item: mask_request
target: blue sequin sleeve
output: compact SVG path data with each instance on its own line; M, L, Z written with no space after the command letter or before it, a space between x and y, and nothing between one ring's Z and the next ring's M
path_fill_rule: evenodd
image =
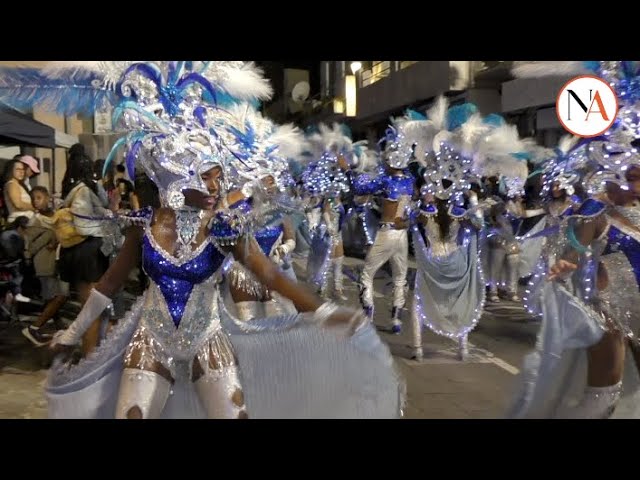
M575 216L579 217L588 218L593 218L597 217L606 211L607 206L604 202L591 198L589 198L580 206Z
M378 175L374 177L372 175L364 173L357 176L352 180L352 185L355 196L356 195L362 196L367 195L376 195L381 193L383 187L382 182L382 177Z
M220 246L231 246L235 245L244 232L241 214L241 212L233 211L217 212L212 220L210 226L210 234Z
M153 216L154 211L152 207L144 207L144 208L126 213L127 214L120 214L115 217L118 221L122 227L132 226L132 225L145 227L151 223Z

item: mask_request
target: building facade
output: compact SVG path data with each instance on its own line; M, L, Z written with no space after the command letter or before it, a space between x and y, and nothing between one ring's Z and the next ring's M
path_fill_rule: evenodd
M18 153L29 154L38 158L42 173L32 180L32 185L41 185L46 187L55 194L61 192L61 182L66 170L67 156L68 149L75 143L82 143L90 157L95 160L106 156L119 136L104 132L109 129L100 120L104 120L104 116L85 118L77 116L62 116L36 107L32 111L22 113L29 115L35 120L51 127L55 130L56 149L53 149L0 145L0 158L9 159ZM0 61L0 66L7 67L28 67L39 68L48 63L44 61Z
M521 136L535 137L540 144L551 146L565 133L556 118L554 105L558 90L566 82L567 78L552 77L544 79L515 79L510 75L511 61L327 61L320 64L320 84L322 110L313 112L305 119L305 123L338 121L348 123L357 139L369 139L372 143L381 137L390 117L400 115L408 108L423 112L431 106L438 95L445 94L453 106L466 101L475 103L482 114L500 113L511 123L517 125ZM355 76L355 114L347 115L345 104L348 100L349 76Z

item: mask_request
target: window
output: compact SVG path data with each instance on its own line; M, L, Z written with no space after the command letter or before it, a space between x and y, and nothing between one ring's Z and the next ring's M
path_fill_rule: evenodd
M372 61L369 68L363 68L361 78L361 86L365 87L374 83L388 76L391 72L391 61ZM364 64L370 62L363 62L363 66Z
M399 69L403 69L408 67L418 62L416 61L400 61L399 64Z

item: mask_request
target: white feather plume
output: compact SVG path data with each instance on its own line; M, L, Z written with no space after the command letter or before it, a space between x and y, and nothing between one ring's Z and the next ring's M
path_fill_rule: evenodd
M243 99L269 100L274 92L269 82L263 75L263 71L252 62L248 62L240 68L230 65L222 65L218 67L214 66L208 68L220 68L224 74L221 78L220 83L222 88L232 96Z
M479 152L484 155L495 156L523 151L523 145L515 125L506 124L494 128L485 136L483 141L479 142L478 147Z
M104 62L96 61L53 61L47 63L42 69L42 73L51 78L60 78L68 75L69 70L73 70L91 72L97 74L101 74L102 72L101 66Z
M461 126L457 135L460 143L463 153L470 154L475 150L478 143L493 127L483 122L483 118L479 113L475 113L464 123Z
M299 128L292 124L286 124L277 127L274 132L269 138L268 143L272 145L278 145L277 151L279 156L286 158L296 159L300 157L302 152L306 150L308 146L302 131Z
M548 148L538 145L533 138L526 138L521 140L523 144L524 151L528 152L530 156L529 160L532 164L536 166L541 164L557 156L553 149Z
M352 140L342 132L338 123L333 123L332 128L324 124L320 124L318 127L320 131L321 139L324 149L324 151L329 151L335 148L339 150L345 149L351 152L352 146Z
M414 155L418 162L423 163L426 151L431 148L433 139L438 130L430 120L406 120L406 121L396 123L404 137L403 141L408 145L415 145Z
M369 148L367 139L353 143L354 150L355 170L360 173L371 172L375 170L379 163L377 152L374 150ZM355 147L360 146L360 154L355 156Z
M517 128L513 125L506 124L492 129L478 144L478 149L474 158L474 162L473 169L478 175L488 177L497 177L520 178L523 182L528 177L528 168L527 163L512 156L513 153L525 151L525 147L517 132Z
M245 133L247 124L249 124L259 138L263 138L270 134L274 127L273 121L265 117L249 103L234 104L225 109L221 115L229 125Z
M558 146L559 150L566 154L572 148L578 143L579 137L572 135L564 135L560 140Z
M443 143L450 143L453 136L452 132L446 130L442 130L435 135L432 141L432 151L436 153L440 152L442 142Z
M443 95L439 95L434 104L427 112L428 120L432 122L434 126L437 130L446 130L446 125L448 106L449 102Z
M494 156L496 157L477 156L473 166L473 171L478 175L482 177L497 177L518 178L524 182L527 178L529 173L526 161L519 160L509 155Z
M530 62L514 62L511 72L515 76L519 78L535 78L549 76L568 76L580 74L590 73L582 61L532 61Z
M319 133L314 133L307 136L308 148L310 155L311 153L312 160L317 160L321 156L325 149L322 135Z

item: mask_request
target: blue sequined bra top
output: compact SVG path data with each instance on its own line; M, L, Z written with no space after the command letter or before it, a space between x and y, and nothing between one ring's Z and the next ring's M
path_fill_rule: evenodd
M626 256L633 271L636 281L638 287L640 287L640 232L637 230L640 225L640 207L617 207L617 209L629 223L628 226L614 218L611 219L607 235L607 244L603 254L604 255L621 252Z
M282 237L284 228L282 224L278 225L264 228L260 230L254 235L256 240L266 257L270 256L273 252L274 247L278 245Z
M214 245L212 237L208 237L194 252L185 259L180 260L163 250L148 231L144 235L142 252L143 258L143 268L152 281L158 286L166 302L169 312L176 327L180 324L186 305L195 286L204 282L217 272L226 257Z
M382 195L385 199L396 201L404 196L413 196L415 180L410 174L405 174L398 176L391 175L383 173L374 178L367 174L359 175L354 182L354 191L359 195L365 195L369 194L378 195Z
M262 251L267 257L271 255L274 248L282 237L283 231L284 229L282 223L262 228L253 234ZM228 208L233 211L241 215L245 215L252 211L253 205L253 199L244 199L235 203Z

